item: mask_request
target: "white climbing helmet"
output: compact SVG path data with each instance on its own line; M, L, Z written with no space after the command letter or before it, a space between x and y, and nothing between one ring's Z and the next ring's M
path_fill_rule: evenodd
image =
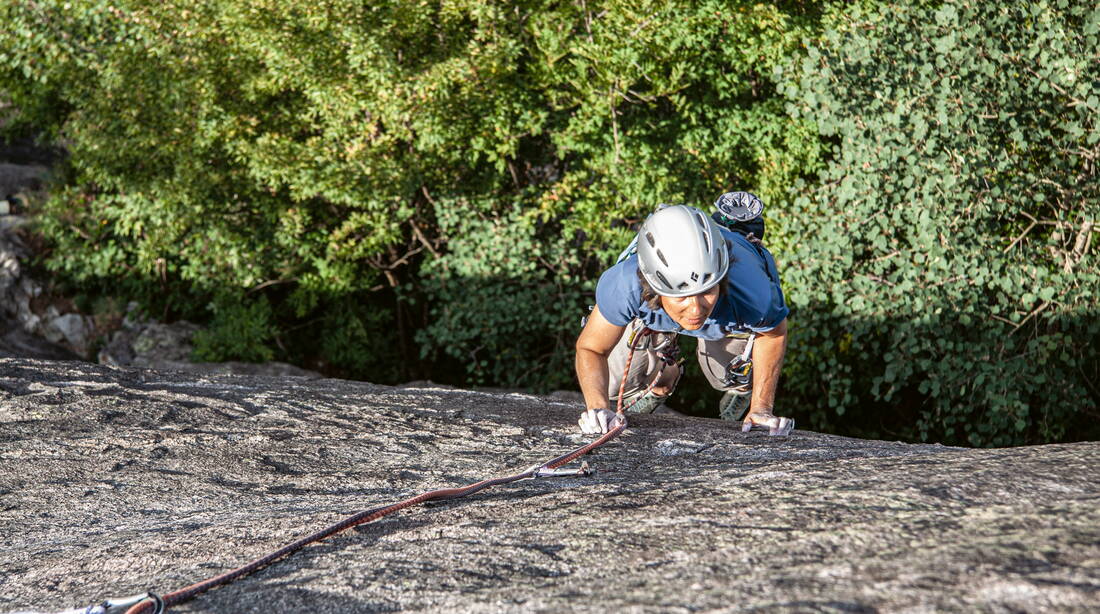
M719 283L725 276L730 263L726 242L714 221L700 210L687 205L663 206L646 219L638 233L637 246L639 269L642 275L658 294L670 297L681 297L702 293Z

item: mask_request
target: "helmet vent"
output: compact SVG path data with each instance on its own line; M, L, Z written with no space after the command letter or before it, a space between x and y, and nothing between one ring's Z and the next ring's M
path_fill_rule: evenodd
M658 279L666 288L671 290L672 286L664 275L659 271L655 271L655 275Z
M667 260L660 249L656 249L656 254L657 256L665 267L668 267L669 265Z
M731 258L723 232L711 217L688 204L661 208L649 216L639 229L636 238L638 272L662 296L682 297L695 294L713 286L727 274Z

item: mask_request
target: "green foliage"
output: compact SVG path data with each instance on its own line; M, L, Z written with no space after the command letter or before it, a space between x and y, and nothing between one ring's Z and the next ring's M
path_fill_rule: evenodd
M910 437L975 445L1006 445L1096 435L1100 341L1100 269L1090 251L1100 207L1096 160L1100 154L1100 59L1099 12L1080 3L1054 2L1011 4L958 1L837 11L824 38L784 75L793 116L812 118L835 146L819 187L803 185L790 213L790 235L803 237L783 258L790 302L795 310L788 369L791 391L805 399L828 399L812 418L816 428L838 428L842 420L861 426L864 434Z
M269 345L275 335L272 308L265 298L244 303L241 296L225 294L219 297L211 306L213 317L207 328L199 331L193 337L193 358L202 361L215 362L235 359L252 362L265 362L273 359L275 353Z
M405 367L406 362L413 363L417 358L408 347L409 341L403 331L393 325L394 309L377 309L382 306L376 303L369 308L349 297L323 306L324 319L315 327L325 333L318 339L314 338L315 330L313 326L302 327L304 338L296 340L299 346L319 346L315 355L317 366L332 374L340 376L370 375L374 381L396 382L409 379L408 371Z
M794 312L783 403L808 410L811 426L856 434L996 445L1074 438L1096 432L1098 363L1097 266L1091 250L1097 212L1098 12L1065 0L1006 6L964 0L930 3L761 3L703 0L657 3L440 0L420 3L344 0L40 0L0 5L0 83L20 113L10 132L34 126L66 144L71 156L39 220L54 248L47 264L87 294L112 291L140 297L152 312L210 320L197 352L206 359L289 359L339 375L383 382L425 377L451 382L547 388L571 385L573 341L598 275L629 240L632 226L661 201L708 205L728 189L752 189L768 202L769 246L777 256ZM681 389L680 398L695 408L713 407L712 392Z
M509 214L494 218L484 215L457 214L458 211L489 210L483 206L458 206L454 203L439 202L436 210L441 231L448 236L462 238L451 241L449 255L427 262L422 268L428 297L436 307L430 322L416 333L422 356L434 363L455 361L465 366L471 384L485 385L490 383L543 388L572 386L572 345L579 331L579 320L591 295L571 272L581 265L576 245L561 240L559 230L541 225L534 213L517 203Z
M596 276L630 237L628 226L663 201L685 201L705 205L731 186L751 186L777 204L792 180L813 171L820 144L811 122L788 117L769 77L797 49L818 20L816 4L766 5L747 2L681 1L652 5L448 0L422 3L345 0L212 0L39 0L0 7L0 78L27 120L64 139L71 151L68 187L54 191L42 224L55 246L50 266L83 284L135 277L178 296L172 312L200 309L221 292L271 300L273 325L287 332L287 347L297 361L319 360L356 377L389 377L392 353L372 350L383 339L421 346L400 355L420 365L403 374L545 388L571 383L572 343ZM251 346L213 344L222 352ZM348 303L360 305L363 315L349 314Z

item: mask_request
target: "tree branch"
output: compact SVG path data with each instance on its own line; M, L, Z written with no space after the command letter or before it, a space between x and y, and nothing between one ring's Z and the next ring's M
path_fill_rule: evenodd
M1054 301L1044 301L1040 306L1030 312L1022 321L1015 325L1015 328L1008 335L1012 335L1021 328L1032 318L1048 308Z
M1082 225L1077 235L1072 252L1066 254L1063 269L1063 273L1070 273L1077 266L1087 253L1095 223L1090 220L1086 220Z
M1004 249L1002 253L1006 253L1009 251L1019 242L1037 225L1037 221L1032 221L1022 233L1018 236Z
M425 248L436 258L440 257L440 253L437 249L427 238L414 220L410 220L410 225L416 238L422 245Z

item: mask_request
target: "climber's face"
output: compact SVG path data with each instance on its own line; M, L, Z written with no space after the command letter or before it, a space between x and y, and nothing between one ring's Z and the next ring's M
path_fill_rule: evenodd
M672 297L660 296L661 308L680 326L686 330L695 330L701 328L713 310L720 295L720 287L716 285L703 293L681 297Z

